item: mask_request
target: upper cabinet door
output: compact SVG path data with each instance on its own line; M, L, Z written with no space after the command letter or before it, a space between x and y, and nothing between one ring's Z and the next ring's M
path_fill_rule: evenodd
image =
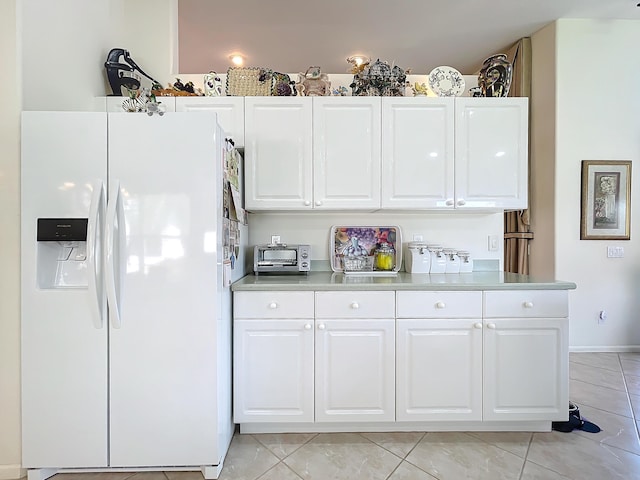
M312 209L312 97L245 97L245 179L245 205L248 210L295 210Z
M382 208L414 209L452 207L454 195L454 99L419 97L414 98L392 97L384 97L382 103Z
M455 156L455 208L478 208L517 209L528 208L528 98L455 98L456 123Z
M380 208L381 132L381 97L313 97L314 209L375 209Z
M184 97L176 97L175 102L175 110L179 112L182 111L213 111L217 113L218 121L225 133L225 135L233 140L236 147L240 148L244 147L245 142L244 137L244 97L225 96L219 97L186 96Z

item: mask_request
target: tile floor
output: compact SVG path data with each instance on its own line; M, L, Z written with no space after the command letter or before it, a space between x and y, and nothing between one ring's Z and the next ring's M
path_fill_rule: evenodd
M570 358L570 399L579 406L582 416L599 425L603 430L598 434L576 431L569 433L554 432L544 433L473 432L427 433L257 434L235 434L219 480L298 480L303 479L326 480L338 479L353 480L459 480L468 479L507 480L585 480L640 479L640 444L638 434L640 422L640 353L571 353ZM53 480L136 480L203 480L198 472L158 472L131 474L90 474L70 477L66 474L56 475Z

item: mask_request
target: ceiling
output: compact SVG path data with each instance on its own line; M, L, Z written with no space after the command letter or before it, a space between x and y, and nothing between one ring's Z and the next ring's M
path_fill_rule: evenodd
M229 55L237 51L246 57L245 66L263 67L286 73L305 72L309 66L320 66L324 73L346 73L350 66L345 60L350 55L361 54L409 69L415 74L428 74L435 66L446 65L456 68L464 74L473 74L478 71L483 59L492 54L504 51L520 38L529 36L544 26L560 18L590 18L605 21L612 19L640 19L639 0L297 0L178 0L179 72L187 74L207 73L212 70L223 74L231 65Z

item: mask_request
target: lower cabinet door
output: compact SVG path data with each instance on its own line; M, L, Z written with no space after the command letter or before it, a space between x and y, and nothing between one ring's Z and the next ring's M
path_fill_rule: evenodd
M328 320L316 319L316 358L315 418L316 422L356 422L395 421L395 380L394 371L395 347L395 319L362 319L348 320L334 319Z
M396 421L438 421L461 420L475 421L482 419L482 319L398 319L397 324L397 361L396 368L397 390Z
M486 319L484 327L484 406L483 419L487 421L496 420L549 420L566 421L568 412L568 318L521 318L519 319Z
M235 423L282 422L314 422L313 404L313 367L314 333L312 319L288 320L234 320L234 419Z

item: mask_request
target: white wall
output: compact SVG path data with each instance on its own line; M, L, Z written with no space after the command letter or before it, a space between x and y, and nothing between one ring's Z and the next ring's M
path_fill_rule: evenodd
M539 63L550 65L555 61L555 91L548 89L549 98L534 100L534 110L540 103L548 115L555 111L555 188L554 227L555 277L576 282L578 289L570 293L570 344L573 349L606 350L640 347L640 325L637 320L640 309L640 252L637 226L640 221L640 208L631 208L631 241L580 240L580 208L581 160L633 160L631 196L636 205L640 178L640 90L637 85L640 74L640 58L634 50L640 43L640 21L626 20L613 21L559 20L555 27L555 42L549 40L554 33L544 30L533 36L535 41L540 34L540 42L534 42L534 58L550 57ZM606 248L609 244L625 248L625 258L606 258ZM605 324L598 326L597 319L600 310L607 310L608 318ZM542 134L536 143L544 143L549 140ZM553 107L549 104L552 97L555 103Z
M271 235L280 235L282 242L292 244L310 244L312 248L311 259L329 261L330 239L331 227L335 225L352 226L364 225L375 226L399 226L402 236L403 244L413 240L413 234L419 234L423 236L424 241L440 244L444 246L470 251L472 258L479 259L493 259L499 261L499 269L503 268L502 241L498 252L488 252L488 235L503 235L503 213L472 214L430 213L404 213L400 214L386 213L315 213L265 213L251 214L249 218L249 245L270 243Z
M20 476L21 453L20 448L20 386L19 353L20 341L19 288L20 266L19 258L20 224L19 181L19 127L20 95L21 89L17 39L16 0L0 0L0 75L4 88L3 106L0 111L0 222L3 227L0 243L0 316L0 479L15 478Z

